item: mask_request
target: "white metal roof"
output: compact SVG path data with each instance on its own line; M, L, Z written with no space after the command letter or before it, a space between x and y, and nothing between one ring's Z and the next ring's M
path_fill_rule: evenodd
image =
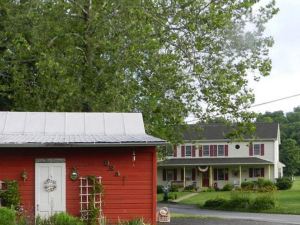
M0 145L7 145L28 144L32 145L37 144L57 144L61 143L66 144L78 143L85 144L91 143L96 144L116 144L145 143L149 144L162 143L165 141L146 134L145 132L143 120L141 113L77 113L55 112L0 112Z

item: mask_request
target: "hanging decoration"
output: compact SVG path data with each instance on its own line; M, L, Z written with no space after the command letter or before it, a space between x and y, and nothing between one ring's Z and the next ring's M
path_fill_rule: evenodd
M207 172L208 170L208 166L207 166L203 168L199 166L198 165L198 170L201 172Z
M49 178L44 182L44 188L46 192L52 192L56 190L57 186L57 185L56 181Z
M71 180L73 181L77 180L79 175L77 169L74 167L73 166L72 171L70 177Z
M22 178L24 182L28 179L28 173L24 170L26 169L24 169L21 174L21 178Z

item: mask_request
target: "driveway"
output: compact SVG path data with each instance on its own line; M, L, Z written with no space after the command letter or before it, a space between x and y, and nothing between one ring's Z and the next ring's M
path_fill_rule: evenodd
M191 205L169 204L158 203L158 208L163 207L165 206L169 208L171 212L176 213L191 215L197 215L211 217L227 219L248 220L256 221L260 221L273 223L286 224L300 224L300 215L273 214L257 213L235 212L222 211L216 210L212 210L200 209L195 206ZM198 223L196 224L200 224L202 223Z

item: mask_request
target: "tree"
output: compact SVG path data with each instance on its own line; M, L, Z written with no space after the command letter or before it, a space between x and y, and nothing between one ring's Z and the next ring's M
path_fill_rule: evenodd
M254 8L259 0L219 0L181 0L177 1L159 0L100 0L53 0L49 1L35 0L2 0L0 4L0 70L1 108L11 110L50 111L130 111L143 113L147 132L177 143L180 137L175 127L184 123L184 119L191 114L202 121L211 116L223 117L236 121L249 121L254 115L247 110L255 98L248 86L247 74L251 71L260 76L268 76L271 69L271 62L268 55L274 40L264 34L264 25L278 12L273 1L257 10Z
M293 139L286 139L282 142L280 150L280 158L281 162L285 164L286 166L284 169L284 174L288 176L294 176L298 171L299 173L300 163L300 148L297 144L297 142Z

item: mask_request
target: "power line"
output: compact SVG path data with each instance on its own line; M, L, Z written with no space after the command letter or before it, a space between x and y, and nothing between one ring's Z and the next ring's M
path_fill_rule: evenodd
M268 104L279 101L295 97L300 96L300 92L299 94L297 94L281 98L273 100L266 102L261 103L253 105L249 108L251 108L263 105Z

